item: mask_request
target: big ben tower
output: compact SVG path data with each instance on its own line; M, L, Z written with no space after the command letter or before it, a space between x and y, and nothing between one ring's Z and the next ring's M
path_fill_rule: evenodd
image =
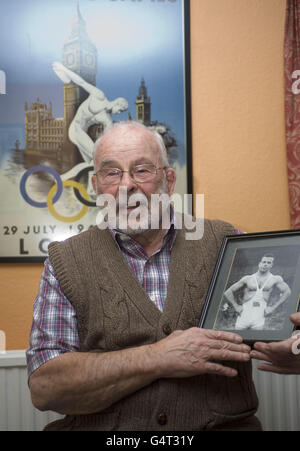
M77 14L73 21L70 37L64 45L63 49L62 64L82 77L86 81L94 86L96 85L97 63L97 49L91 41L86 30L86 23L83 18L79 9L79 5L77 5ZM72 120L79 105L87 98L88 94L81 88L71 83L64 85L64 95L65 119L68 126Z
M136 99L136 119L137 121L142 123L147 126L148 125L150 125L151 121L151 103L150 98L147 94L147 90L144 79L142 77L141 84L139 89L139 93Z
M63 47L62 64L82 77L86 81L94 86L96 85L97 63L97 50L95 46L91 41L86 30L86 23L83 18L80 11L78 3L77 6L77 13L73 21L71 32L69 38L65 43ZM68 129L73 119L80 104L88 97L88 93L78 86L71 82L64 85L64 114L66 135L64 142L64 153L73 154L75 159L78 159L78 152L75 146L68 140Z

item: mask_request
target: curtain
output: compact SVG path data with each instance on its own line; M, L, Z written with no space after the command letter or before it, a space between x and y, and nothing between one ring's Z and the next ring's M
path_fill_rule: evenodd
M290 204L291 228L300 228L300 0L287 0L285 31L284 53L285 75L285 109L286 131L287 154L288 176Z

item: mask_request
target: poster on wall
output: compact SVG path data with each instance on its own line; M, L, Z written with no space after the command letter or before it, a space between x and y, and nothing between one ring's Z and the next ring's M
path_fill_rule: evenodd
M65 239L96 225L97 207L91 181L93 173L93 144L112 123L131 120L138 121L161 134L167 147L170 163L177 171L176 194L192 193L191 174L190 100L189 61L189 0L22 0L1 1L0 28L0 230L0 261L42 261L46 258L48 245L52 241Z

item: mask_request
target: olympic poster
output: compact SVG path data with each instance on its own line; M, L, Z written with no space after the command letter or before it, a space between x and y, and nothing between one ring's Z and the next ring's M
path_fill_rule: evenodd
M189 89L188 24L189 2L185 0L7 0L0 3L0 222L0 261L39 261L46 258L48 245L52 241L65 239L96 224L97 208L91 182L93 172L92 151L94 142L111 123L126 120L136 120L160 132L166 144L171 164L177 171L178 180L175 191L181 195L191 192L189 172L191 162L189 108Z

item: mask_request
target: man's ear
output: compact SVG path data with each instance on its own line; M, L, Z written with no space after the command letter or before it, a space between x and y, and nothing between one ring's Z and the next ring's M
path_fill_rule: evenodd
M170 168L166 168L166 176L168 189L168 193L170 197L171 197L174 191L175 186L176 182L176 171L172 168L168 167Z

